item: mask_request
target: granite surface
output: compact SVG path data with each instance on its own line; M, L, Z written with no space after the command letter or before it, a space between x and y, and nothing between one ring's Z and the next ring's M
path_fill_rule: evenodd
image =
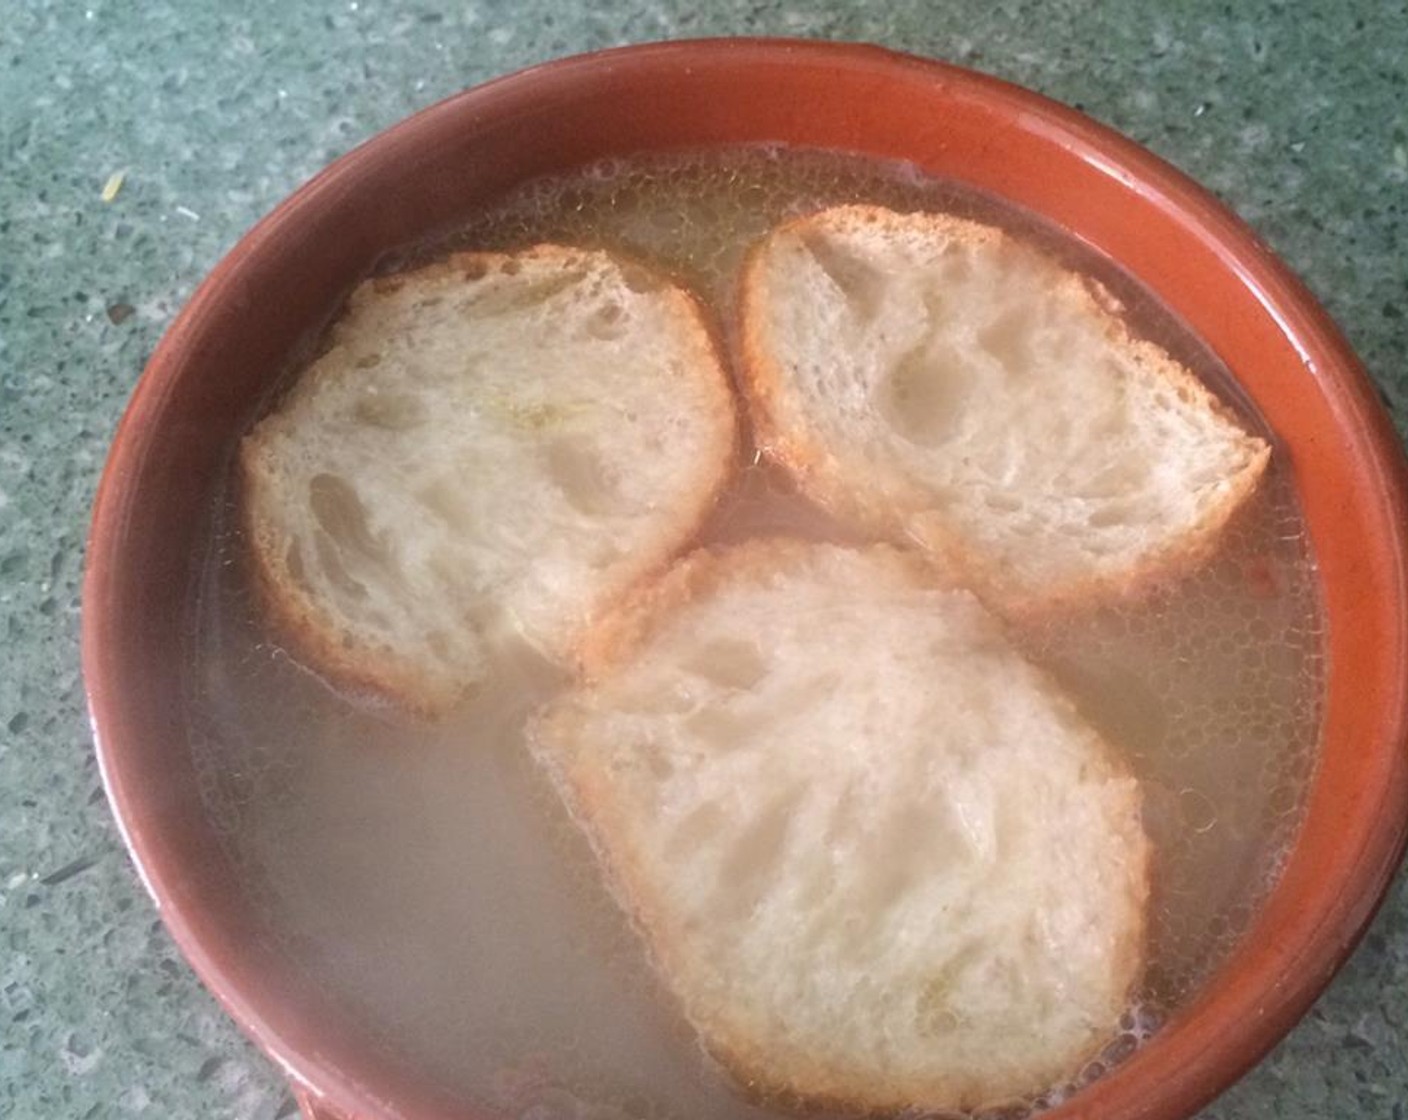
M109 439L145 359L191 288L255 219L326 162L415 109L475 82L545 58L633 40L756 32L872 41L973 65L1068 101L1143 142L1214 189L1264 234L1328 305L1376 378L1403 431L1408 425L1408 7L1400 3L1100 3L973 0L876 3L670 0L469 0L459 3L340 0L143 3L7 0L0 8L0 1116L282 1118L296 1111L276 1070L232 1027L174 950L125 855L102 794L85 719L78 665L78 592L88 509ZM1221 1120L1408 1120L1408 894L1401 880L1363 945L1307 1019L1259 1068L1205 1112Z

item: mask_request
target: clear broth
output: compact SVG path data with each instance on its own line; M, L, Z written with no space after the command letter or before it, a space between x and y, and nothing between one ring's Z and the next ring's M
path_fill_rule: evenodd
M649 968L641 945L602 884L591 854L521 742L524 717L563 684L561 675L525 651L506 651L493 682L444 724L430 726L342 697L297 663L266 628L244 578L232 487L215 497L211 546L192 604L188 722L208 808L252 896L298 970L335 995L365 1036L448 1093L524 1120L579 1117L752 1117L772 1114L747 1098L706 1056ZM1299 824L1316 753L1324 666L1314 566L1284 456L1274 456L1266 481L1203 569L1144 600L1013 633L1030 657L1053 672L1126 757L1143 784L1145 824L1156 849L1147 969L1122 1033L1076 1084L1128 1054L1225 959L1269 890ZM1001 225L1099 280L1124 303L1133 326L1190 366L1253 427L1271 438L1226 371L1184 326L1110 262L1028 214L900 165L789 149L747 148L597 165L569 177L529 182L451 236L383 262L389 271L463 247L515 249L543 241L609 246L669 271L703 295L726 333L733 275L747 246L780 219L840 201L870 201L902 209L941 209ZM773 533L855 540L744 447L735 484L701 534L700 544ZM1037 1109L1062 1099L1066 1085L1026 1103Z

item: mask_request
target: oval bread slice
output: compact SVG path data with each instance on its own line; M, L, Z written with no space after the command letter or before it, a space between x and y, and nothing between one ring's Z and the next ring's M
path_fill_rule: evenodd
M1234 510L1253 491L1271 453L1266 442L1245 432L1192 374L1154 344L1132 337L1095 287L995 228L940 214L902 214L875 207L847 205L779 226L751 254L741 285L741 338L744 380L761 446L795 473L805 490L829 509L897 541L914 542L939 555L993 604L1013 611L1132 589L1203 559Z
M698 304L685 290L604 252L542 246L515 255L463 254L426 268L361 284L331 332L329 349L305 372L281 405L249 434L242 445L245 510L257 573L270 604L313 667L345 685L367 689L424 712L442 711L483 675L496 636L516 632L551 656L561 657L606 603L671 555L692 534L727 475L734 451L735 410L725 372Z
M585 682L552 704L530 730L535 752L594 844L618 896L637 922L661 975L708 1048L760 1095L852 1109L969 1108L1003 1102L1059 1084L1115 1034L1141 966L1149 855L1136 781L1054 685L1010 646L994 618L966 591L940 586L915 554L775 540L692 554L593 635Z

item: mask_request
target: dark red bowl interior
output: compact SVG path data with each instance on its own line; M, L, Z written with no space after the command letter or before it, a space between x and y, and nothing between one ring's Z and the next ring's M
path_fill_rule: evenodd
M1239 951L1200 998L1133 1058L1050 1115L1054 1118L1185 1117L1254 1063L1306 1011L1366 926L1401 855L1408 818L1408 760L1405 756L1405 483L1400 445L1352 353L1307 292L1243 225L1205 192L1147 152L1078 114L1023 90L970 72L862 46L740 40L655 45L591 55L532 69L461 94L410 119L333 164L257 226L212 273L171 328L144 373L114 443L94 515L84 593L83 665L105 783L129 846L171 932L201 976L246 1030L317 1098L352 1116L463 1117L464 1108L343 1029L322 996L302 985L267 939L203 814L181 714L181 625L210 495L234 441L298 344L333 312L348 287L386 252L453 224L518 181L604 157L671 148L768 141L910 160L926 171L987 190L1053 220L1119 262L1195 329L1228 366L1287 448L1319 562L1328 621L1329 678L1321 765L1305 824L1281 882Z

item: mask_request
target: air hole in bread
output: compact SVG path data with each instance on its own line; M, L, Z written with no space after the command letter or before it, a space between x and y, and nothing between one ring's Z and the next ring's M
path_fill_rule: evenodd
M416 398L404 395L383 393L373 390L358 399L353 410L354 418L360 423L390 431L406 431L422 425L427 419L424 404ZM379 356L375 356L374 365L380 362Z
M660 291L666 285L666 281L654 272L628 261L619 261L618 265L622 280L627 289L636 294L650 294Z
M921 297L930 331L937 331L942 329L948 317L949 306L941 291L930 283L922 288Z
M976 388L977 371L971 363L945 345L921 344L903 353L875 391L874 403L881 416L901 438L920 446L935 446L951 438L964 413L965 402Z
M314 550L319 567L324 577L334 590L346 597L356 600L363 600L367 598L367 591L364 585L350 576L340 558L337 547L326 533L315 529L314 538Z
M916 863L915 856L943 842L945 832L952 832L935 810L911 806L891 820L887 821L879 835L875 837L876 850L873 862L873 874L862 890L864 901L861 907L862 912L879 916L884 914L909 893L927 874ZM930 866L926 872L931 875L934 869Z
M1009 311L998 315L977 333L977 342L1005 371L1016 374L1028 374L1032 368L1033 347L1031 315L1028 309L1014 308Z
M745 690L753 688L768 672L768 663L762 652L754 643L730 638L721 638L710 642L685 661L684 668L689 671L727 688Z
M720 901L725 907L747 912L767 888L779 865L788 833L792 825L793 811L800 799L794 791L781 796L767 809L759 813L728 850L719 867Z
M1014 513L1022 509L1023 503L1021 499L1013 494L1002 491L990 491L983 495L983 504L990 510L1000 513Z
M1100 500L1116 498L1120 495L1138 491L1146 485L1151 466L1146 462L1121 460L1113 463L1079 487L1079 496L1088 500Z
M1092 528L1107 528L1134 524L1138 524L1141 516L1140 511L1123 502L1110 502L1091 511L1086 520Z
M594 449L581 440L565 437L553 440L546 445L543 452L549 477L572 506L580 513L595 516L611 512L619 502L618 482Z
M461 276L465 281L474 282L481 280L489 274L489 266L486 260L479 258L471 258L461 262Z
M962 1019L950 1002L951 974L946 970L924 982L916 1002L916 1026L919 1033L928 1038L938 1039L950 1035L962 1027Z
M589 336L602 341L611 341L623 336L627 328L624 308L615 301L605 304L593 313L586 323L586 329Z
M429 511L452 528L463 529L471 524L471 514L462 496L462 487L449 479L441 477L419 488L414 496Z
M285 553L285 569L292 580L301 586L307 587L306 571L304 567L301 550L298 541L294 540L290 542Z
M309 482L308 497L310 507L318 524L333 544L345 553L358 556L380 563L386 562L387 553L383 543L374 537L368 526L365 508L354 487L345 480L336 475L322 473L314 476Z
M875 319L885 297L886 280L874 266L822 234L814 231L803 234L802 241L805 248L822 271L841 292L852 309L864 321Z
M725 708L717 705L705 705L684 720L684 727L692 734L696 735L716 753L723 753L733 750L746 740L748 729L747 723Z
M585 278L585 273L575 269L568 269L536 280L529 279L510 285L491 285L470 291L465 301L466 308L472 307L474 314L494 316L527 312L544 306L556 296L580 284ZM509 275L514 275L505 264L503 271Z
M641 744L640 757L654 780L661 782L667 781L675 772L675 766L669 755L663 751L653 742Z
M974 266L972 256L968 248L960 244L952 244L946 247L941 257L941 268L939 283L945 286L956 286L964 283L970 278Z
M357 358L354 364L356 369L370 369L375 368L381 364L382 356L380 353L370 353Z

